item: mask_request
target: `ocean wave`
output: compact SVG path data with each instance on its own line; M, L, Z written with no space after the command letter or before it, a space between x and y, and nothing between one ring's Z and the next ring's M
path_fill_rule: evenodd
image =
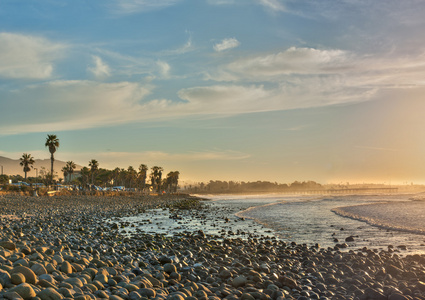
M399 231L423 235L425 235L425 228L407 226L399 223L399 221L395 221L394 219L386 219L370 216L365 213L361 214L357 212L353 212L353 210L358 210L358 208L370 208L379 206L382 208L389 205L398 207L399 218L406 214L406 221L410 220L415 218L415 216L408 216L410 207L403 207L400 205L407 206L407 201L399 201L397 202L390 202L363 204L351 206L339 207L331 209L332 212L342 217L364 222L372 226L387 230ZM419 202L423 202L423 199L414 199L412 202L416 201ZM388 218L389 218L393 215L388 214Z

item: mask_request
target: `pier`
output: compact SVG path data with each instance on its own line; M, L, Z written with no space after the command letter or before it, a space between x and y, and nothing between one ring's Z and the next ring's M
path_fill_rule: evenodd
M398 188L394 187L382 187L378 188L347 188L333 189L311 190L304 190L292 191L289 193L300 194L367 194L384 193L388 194L389 193L396 193L398 192Z

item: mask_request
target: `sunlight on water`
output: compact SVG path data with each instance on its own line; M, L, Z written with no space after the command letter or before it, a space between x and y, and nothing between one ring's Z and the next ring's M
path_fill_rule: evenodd
M263 225L274 230L279 237L285 240L309 244L319 243L323 247L333 247L338 243L347 243L350 249L355 249L365 247L381 249L387 249L389 245L402 248L406 246L408 250L401 253L425 253L425 234L425 221L421 216L425 209L425 201L410 201L412 195L368 195L323 197L313 196L287 196L269 195L265 197L260 195L253 196L237 197L238 196L214 197L215 203L224 203L235 206L247 206L235 215L241 217L250 218ZM348 237L353 237L354 242L345 242ZM333 212L337 208L338 215ZM409 230L409 232L399 230Z

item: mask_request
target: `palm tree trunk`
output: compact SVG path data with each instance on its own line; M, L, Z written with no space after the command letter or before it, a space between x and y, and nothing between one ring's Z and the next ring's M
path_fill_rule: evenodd
M53 168L54 164L54 156L52 152L51 155L51 183L53 183L53 176L54 166Z

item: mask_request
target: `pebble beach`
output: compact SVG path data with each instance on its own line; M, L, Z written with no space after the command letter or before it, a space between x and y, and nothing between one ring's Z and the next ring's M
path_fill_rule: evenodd
M392 300L415 299L425 299L425 256L417 254L402 256L390 246L385 250L367 249L346 250L343 243L331 248L323 248L318 245L311 246L281 240L271 235L249 232L242 237L231 234L210 235L203 232L203 222L221 223L223 216L219 217L200 199L186 195L148 196L144 195L100 196L81 195L75 196L33 197L0 193L0 299L25 299L44 300L69 299L88 300L92 299L131 300L210 300L227 299L231 300L332 299L387 299ZM199 228L190 232L184 231L172 235L131 231L132 224L112 221L134 216L153 209L168 210L171 219L175 218L184 223L187 218L199 217Z

